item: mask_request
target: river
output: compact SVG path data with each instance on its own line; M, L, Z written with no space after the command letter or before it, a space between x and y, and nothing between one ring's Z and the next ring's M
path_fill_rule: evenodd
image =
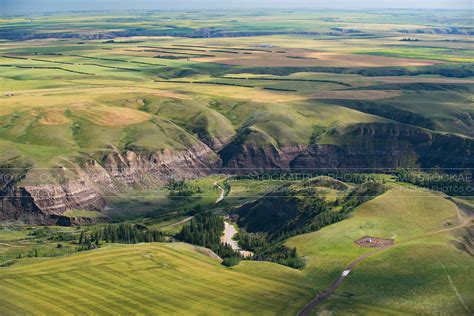
M240 248L237 241L233 239L233 238L238 231L237 230L235 226L231 224L226 221L224 221L225 228L224 229L223 235L221 238L221 243L225 243L230 245L234 250L240 252L240 254L244 257L248 257L253 255L253 252L242 250Z

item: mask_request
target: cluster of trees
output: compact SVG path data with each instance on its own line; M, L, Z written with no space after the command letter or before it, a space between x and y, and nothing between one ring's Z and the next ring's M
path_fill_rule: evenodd
M239 246L243 249L254 252L254 253L258 252L262 249L266 248L268 245L267 235L263 233L249 233L242 229L235 235L234 240L238 240Z
M347 213L344 211L334 211L333 208L335 205L318 196L314 193L308 192L301 197L302 192L289 192L290 198L296 201L295 205L298 211L298 215L292 219L281 229L280 229L269 236L269 240L275 242L279 242L293 236L318 230L328 225L335 223L344 219Z
M241 258L240 254L232 249L229 245L220 243L220 239L224 229L224 225L222 217L213 214L209 212L197 214L190 222L188 225L185 225L176 237L179 240L196 245L202 246L211 249L220 257L224 259L223 264L230 266L238 263Z
M155 229L150 229L145 226L133 224L126 224L122 223L118 225L105 225L102 229L98 229L96 233L97 238L106 242L131 244L143 242L158 242L165 241L166 238L163 232Z
M143 242L161 242L166 240L166 236L161 231L153 229L149 229L145 226L133 224L128 224L122 223L117 225L109 224L92 232L81 231L78 242L80 246L79 251L95 249L100 247L101 241L105 241L107 243L118 243L133 244Z
M342 211L340 212L335 212L331 210L327 210L317 215L308 222L304 226L300 227L286 229L279 232L272 237L276 240L284 240L297 235L317 231L327 226L341 221L347 217L347 213Z
M298 256L296 248L289 248L285 246L280 243L276 243L269 246L258 253L255 254L253 258L255 260L262 261L266 261L278 263L296 269L303 269L305 266L305 262L302 257Z
M0 263L0 268L7 267L8 267L16 263L17 260L10 260Z
M368 181L357 186L353 189L342 199L337 199L334 206L342 205L342 211L347 213L359 205L368 201L384 193L387 189L383 184L375 181Z
M52 240L57 241L74 241L76 238L74 234L69 232L56 232L58 233L54 233L51 237Z
M277 263L297 269L301 269L305 267L305 262L303 258L298 256L296 248L291 249L283 245L281 241L273 240L269 239L267 235L263 233L249 233L241 229L235 238L239 241L240 248L254 252L253 259L259 261L268 261Z
M29 236L40 237L48 237L52 236L55 232L56 231L49 227L40 227L42 228L37 228L30 231L28 233Z
M97 233L87 234L85 231L81 231L80 236L78 242L80 246L78 250L78 251L82 251L95 249L100 247L100 241Z
M25 257L38 257L40 256L39 252L37 248L34 248L34 249L30 251L25 254L21 253L17 254L16 258L19 259Z
M177 180L174 178L170 178L166 187L169 191L169 196L171 197L180 196L180 197L193 195L195 193L202 193L202 188L200 187L194 188L190 185L184 180Z
M220 243L220 237L224 229L224 224L222 218L219 216L212 214L206 212L198 214L190 221L189 225L184 226L178 235L178 239L194 244L203 246L207 247L215 244Z

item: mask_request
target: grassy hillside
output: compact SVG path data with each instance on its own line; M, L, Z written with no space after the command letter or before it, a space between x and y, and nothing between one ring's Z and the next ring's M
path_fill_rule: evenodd
M335 295L318 307L318 311L332 311L337 314L358 313L435 313L442 312L446 313L467 314L474 309L472 298L474 289L469 281L472 277L472 256L457 245L463 237L466 228L448 230L465 221L466 217L455 205L447 200L440 194L424 192L406 187L394 186L388 192L362 205L355 210L353 217L325 228L320 231L291 238L286 244L291 247L297 247L299 254L304 256L307 260L306 272L320 291L336 279L347 264L362 254L373 251L373 249L360 247L353 242L365 236L373 236L394 239L395 246L367 259L357 266L337 291Z
M249 262L235 269L224 268L217 260L206 255L206 250L200 250L185 244L142 244L130 246L110 246L98 250L50 260L34 260L3 270L0 274L2 295L0 309L4 315L30 311L35 314L68 313L74 314L95 313L107 314L132 313L212 314L233 313L249 314L257 310L262 314L272 314L278 312L284 314L294 314L298 309L310 296L311 290L300 287L301 272L273 264ZM31 310L31 304L35 304L35 311Z

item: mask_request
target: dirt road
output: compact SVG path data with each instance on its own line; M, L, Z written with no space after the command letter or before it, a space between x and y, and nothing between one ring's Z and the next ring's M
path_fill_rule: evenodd
M321 292L297 314L300 316L307 316L314 308L317 305L332 295L354 268L358 264L362 261L369 257L386 249L392 247L392 245L388 245L378 249L374 251L363 255L359 257L354 260L348 265L346 267L338 278L326 289Z
M185 223L189 221L193 218L193 216L189 216L191 217L188 217L184 219L169 225L163 227L163 228L166 227L172 227L177 226L181 224Z
M216 201L215 204L217 204L223 200L225 196L225 192L224 188L219 185L218 183L225 180L226 179L223 179L219 180L215 182L214 181L214 186L216 186L221 190L221 194L220 195Z

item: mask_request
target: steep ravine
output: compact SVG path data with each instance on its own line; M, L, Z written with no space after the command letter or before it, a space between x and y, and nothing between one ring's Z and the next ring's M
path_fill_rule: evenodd
M99 160L90 160L83 163L74 170L75 178L60 183L33 185L21 182L2 184L0 220L21 220L31 223L44 224L54 222L70 224L81 220L67 218L62 214L68 209L92 210L102 210L106 206L102 196L119 192L131 186L156 186L166 183L170 175L179 178L200 177L219 172L238 173L242 174L246 173L279 170L306 171L341 168L354 170L359 168L370 169L410 167L433 168L474 168L474 158L472 154L473 143L472 139L450 134L433 133L424 129L402 124L393 123L387 124L372 123L370 124L358 124L332 130L309 146L305 144L288 146L265 142L246 141L245 139L232 140L217 153L201 142L185 150L178 151L169 149L154 153L124 152L112 151Z

